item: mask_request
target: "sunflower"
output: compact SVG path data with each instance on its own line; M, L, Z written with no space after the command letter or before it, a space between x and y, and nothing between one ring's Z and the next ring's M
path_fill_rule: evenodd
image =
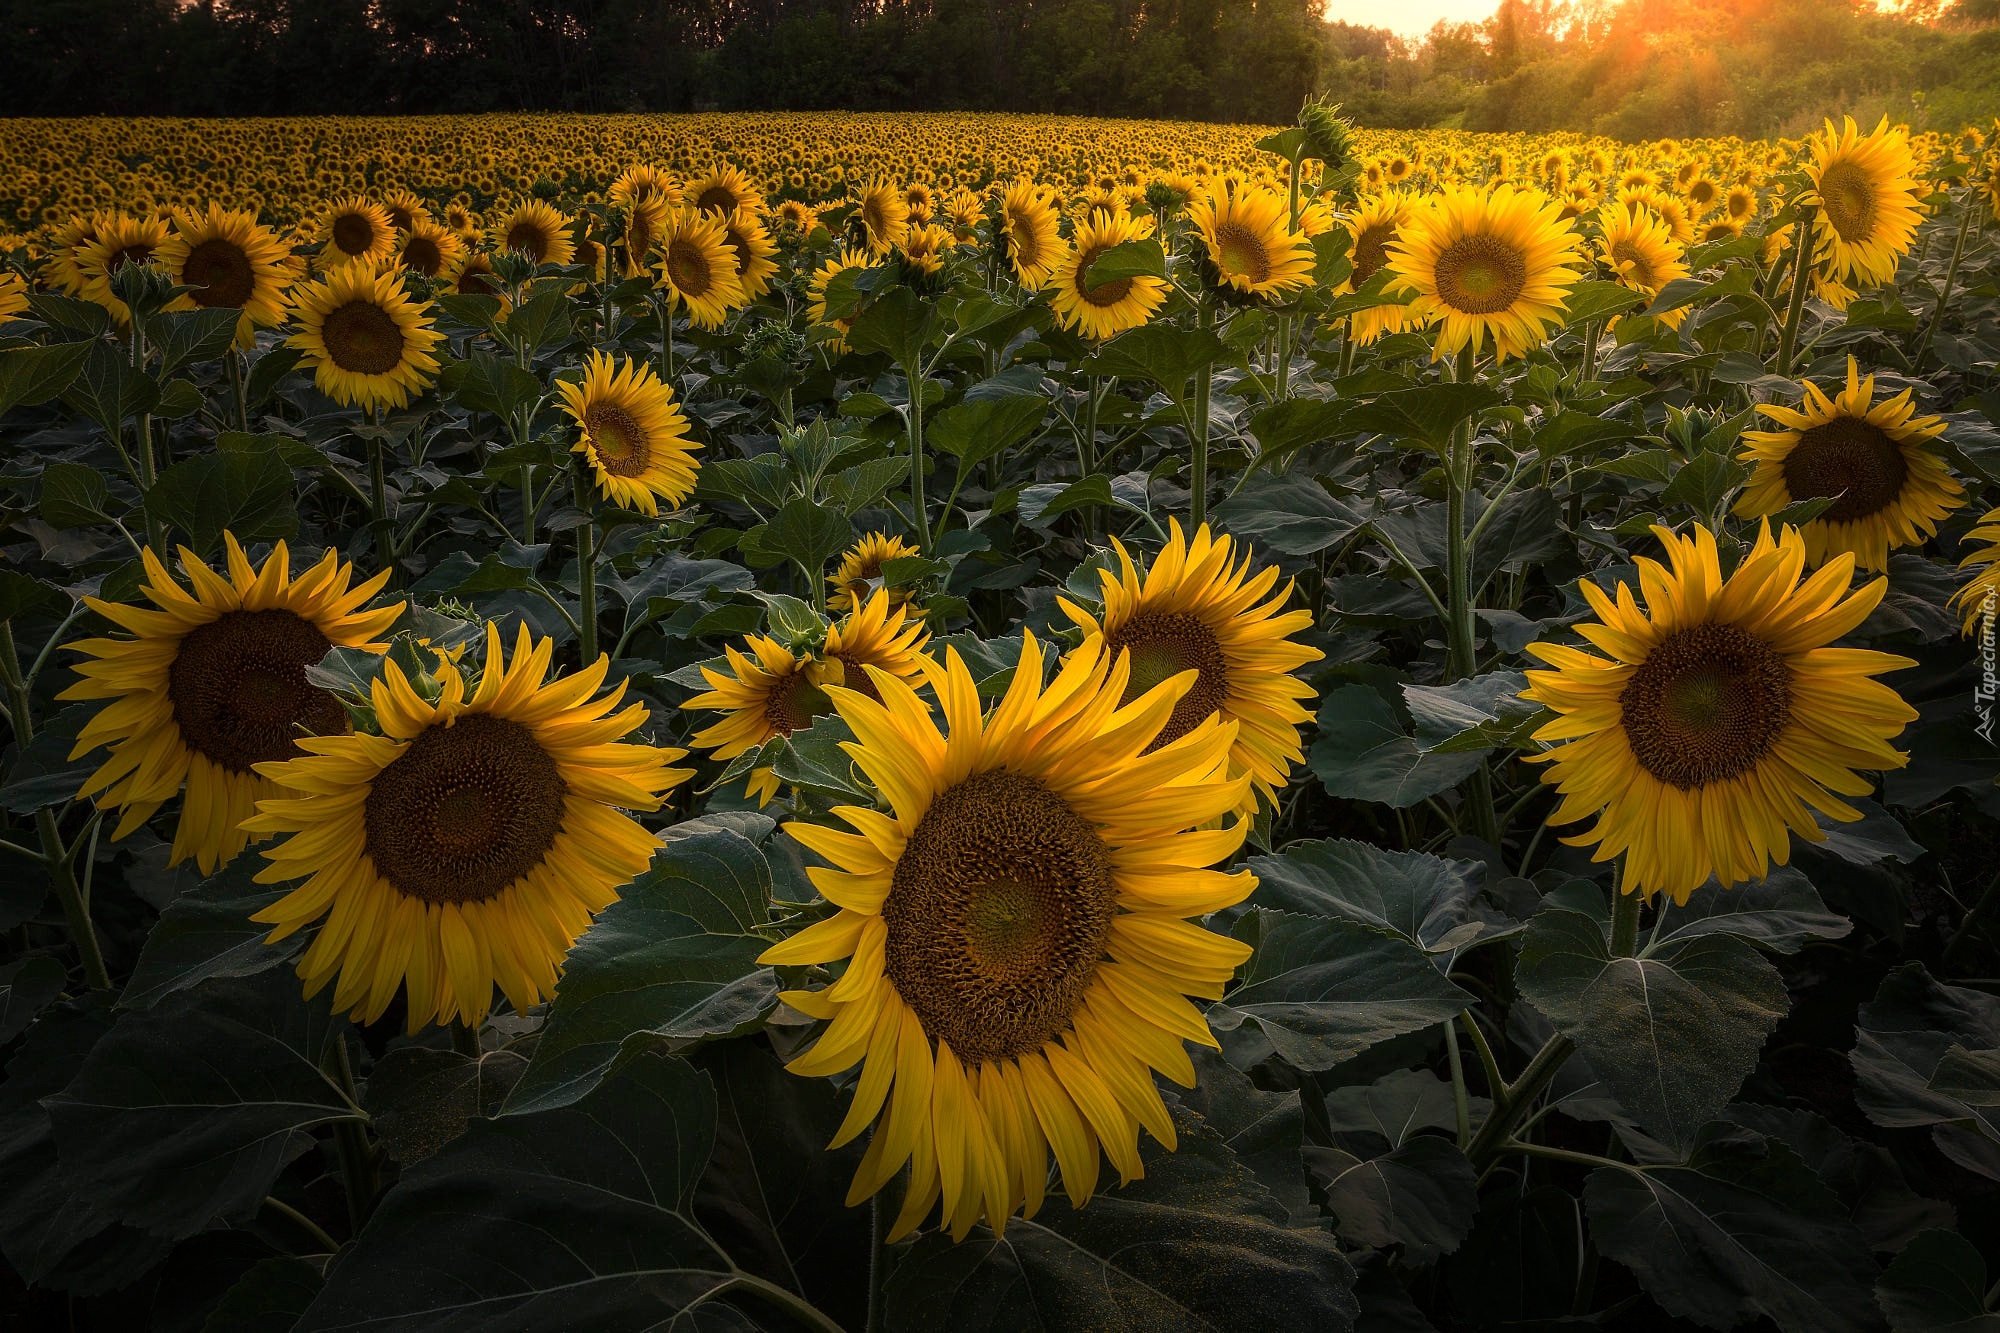
M133 218L120 215L107 215L99 219L92 238L77 249L74 264L81 284L79 295L106 308L121 326L129 321L129 307L113 291L111 281L113 276L128 264L150 264L156 250L168 240L169 229L167 222L153 218Z
M384 196L381 204L393 227L399 231L410 231L420 222L429 221L431 216L428 207L421 198L407 189L399 188L388 191Z
M1846 822L1862 817L1836 795L1864 795L1871 787L1855 771L1898 768L1908 759L1887 744L1918 714L1871 676L1916 663L1876 651L1827 647L1865 621L1888 587L1882 577L1850 593L1854 557L1841 553L1805 581L1806 542L1788 525L1775 540L1763 523L1756 542L1727 580L1722 579L1714 536L1700 525L1686 539L1656 525L1673 569L1645 557L1636 562L1649 609L1638 606L1627 583L1615 599L1586 578L1578 585L1600 620L1577 631L1609 657L1570 647L1536 643L1529 650L1556 669L1530 672L1524 697L1562 714L1535 733L1537 741L1567 741L1535 757L1552 765L1543 776L1564 798L1547 822L1560 826L1597 814L1592 828L1563 842L1596 847L1594 861L1625 854L1624 889L1646 895L1661 890L1680 902L1713 875L1727 886L1766 875L1770 862L1788 863L1790 830L1808 841L1824 840L1812 809Z
M909 231L909 208L901 192L894 186L878 180L872 180L859 189L854 216L862 229L861 236L871 256L879 257L902 245Z
M0 325L5 325L10 320L18 317L29 308L29 288L25 278L18 272L0 270Z
M683 202L683 193L680 186L668 172L650 166L640 165L626 169L612 184L607 195L609 202L629 208L645 200L654 200L669 207L677 206Z
M859 605L860 599L867 596L874 581L883 578L882 566L892 559L920 555L918 548L907 544L899 537L871 531L844 553L834 574L827 578L831 588L826 604L834 611L846 610ZM908 590L885 582L882 587L889 595L893 604L900 605L908 600Z
M1905 127L1890 128L1886 114L1873 132L1863 137L1850 116L1838 131L1829 120L1824 131L1810 140L1812 159L1804 168L1813 188L1801 195L1800 204L1813 206L1813 260L1835 284L1857 288L1884 284L1894 278L1899 258L1909 250L1920 220L1915 163Z
M1962 619L1962 633L1967 636L1986 631L2000 616L2000 508L1986 513L1962 539L1963 544L1982 543L1961 559L1960 568L1978 567L1978 572L1952 596L1950 603L1959 609Z
M1311 281L1315 253L1304 235L1289 230L1286 199L1264 189L1244 189L1228 195L1208 195L1194 201L1187 214L1199 232L1219 284L1248 295L1264 297L1277 296L1304 287Z
M349 196L335 200L322 214L318 226L322 257L335 266L352 262L372 263L385 258L391 253L396 230L387 213L380 205L358 196Z
M596 351L589 356L582 381L559 380L556 385L564 410L582 429L572 451L585 455L603 497L649 516L658 514L657 496L678 507L693 490L698 465L693 455L699 446L688 437L689 424L674 403L672 390L646 364Z
M1389 267L1400 277L1402 289L1416 294L1408 309L1413 322L1440 324L1433 359L1445 357L1468 345L1476 356L1490 335L1497 359L1525 355L1544 341L1549 328L1561 322L1567 289L1577 281L1575 231L1559 214L1559 207L1539 194L1504 184L1490 190L1465 186L1450 186L1413 214L1389 249Z
M309 684L304 673L336 646L380 653L388 646L379 640L402 612L403 604L362 610L387 581L387 571L351 588L354 569L330 549L314 567L293 581L286 544L278 542L260 569L253 567L232 535L225 534L227 579L183 547L179 555L193 595L177 582L150 548L141 553L146 579L140 590L158 610L84 599L89 607L135 638L89 638L70 647L95 659L75 668L82 680L62 692L63 699L113 699L80 730L72 759L107 744L111 754L83 785L79 795L96 795L99 806L123 809L113 839L125 837L185 787L186 796L173 837L171 864L192 858L206 875L241 851L248 839L239 825L254 814L257 799L278 793L254 766L299 755L302 736L346 732L348 717L336 697Z
M1017 182L1007 189L1000 202L1001 238L1005 245L1007 257L1018 281L1025 287L1040 290L1064 255L1059 232L1060 218L1041 191L1030 182Z
M917 224L930 221L934 206L934 198L929 186L920 181L912 181L904 186L903 197L908 213L910 223Z
M1946 423L1933 416L1917 416L1910 389L1876 404L1874 375L1861 379L1855 358L1849 357L1846 389L1833 399L1806 381L1802 409L1760 404L1756 409L1783 429L1745 432L1746 451L1738 457L1755 467L1734 510L1740 518L1773 516L1796 501L1825 497L1839 497L1801 530L1810 566L1818 567L1837 554L1851 554L1862 571L1883 571L1891 549L1922 544L1935 534L1938 522L1965 503L1964 491L1928 443L1944 432Z
M49 262L45 271L45 279L58 291L69 296L81 296L85 281L78 267L78 262L84 249L95 240L100 229L113 221L116 215L95 215L91 217L73 216L53 233L49 241Z
M781 230L801 238L809 236L820 224L817 212L811 205L801 201L788 199L781 202L775 210L775 217Z
M673 216L660 241L661 258L656 267L658 285L669 293L673 304L685 304L694 323L704 329L718 329L730 311L746 302L737 273L737 264L721 217L684 208Z
M1291 636L1311 626L1309 609L1281 610L1292 594L1291 583L1273 592L1280 572L1270 565L1251 578L1252 556L1246 545L1239 554L1232 537L1213 535L1205 523L1187 541L1177 520L1170 520L1169 540L1142 580L1122 543L1113 538L1122 571L1099 571L1103 604L1101 620L1061 595L1060 607L1085 633L1084 652L1101 642L1113 657L1130 656L1127 704L1159 682L1191 670L1199 674L1151 744L1161 747L1189 733L1212 715L1232 724L1231 773L1248 773L1254 785L1244 809L1252 809L1258 792L1275 802L1275 791L1288 783L1290 766L1303 760L1296 729L1312 716L1298 701L1312 697L1313 689L1290 673L1324 656L1316 649L1293 642Z
M625 230L622 238L625 254L621 275L628 278L640 276L650 266L654 252L670 224L671 206L659 197L648 195L633 201L627 214Z
M906 621L906 606L886 589L877 589L864 603L860 603L846 618L831 627L819 655L825 662L839 664L840 674L826 677L827 684L839 684L879 701L879 694L866 669L871 667L917 685L924 648L929 636L921 620Z
M394 270L378 272L363 264L350 264L334 270L324 280L302 284L291 291L299 328L288 342L304 351L320 391L340 404L370 409L405 406L413 393L422 395L439 366L432 350L445 336L431 327L428 303L418 304L407 295L401 274Z
M1682 246L1673 238L1666 224L1646 209L1632 210L1617 204L1600 211L1600 253L1605 267L1610 270L1618 284L1651 298L1670 282L1690 275ZM1662 323L1677 329L1687 316L1686 306L1663 315Z
M740 209L762 214L766 204L761 192L741 170L724 163L686 187L686 199L696 210L706 213L726 214Z
M945 203L943 216L956 244L969 245L976 243L978 236L978 225L983 215L978 197L969 191L960 189Z
M782 994L800 1012L832 1022L789 1070L816 1077L863 1065L835 1147L876 1126L848 1194L850 1206L876 1193L909 1162L913 1173L890 1239L908 1234L942 1198L942 1225L960 1239L981 1216L998 1232L1018 1209L1032 1216L1043 1202L1052 1148L1070 1201L1080 1208L1096 1189L1102 1148L1126 1183L1142 1175L1140 1127L1172 1150L1176 1131L1152 1077L1156 1070L1185 1087L1196 1081L1183 1042L1216 1043L1189 995L1215 999L1250 949L1186 920L1240 902L1256 885L1252 873L1208 870L1240 848L1248 821L1192 833L1240 806L1249 778L1227 776L1231 726L1211 721L1171 744L1145 751L1190 683L1184 677L1125 707L1126 662L1085 650L1072 654L1044 689L1041 647L1029 632L1010 689L987 718L958 653L921 665L947 720L943 734L910 685L882 671L870 674L881 702L837 686L828 693L859 739L842 746L882 793L890 813L846 805L834 810L857 834L792 821L787 831L833 865L808 872L837 913L764 952L760 962L791 966L849 961L832 987Z
M725 658L733 676L705 666L700 669L711 690L682 702L682 709L725 712L728 716L690 738L693 745L711 751L716 759L727 762L811 724L814 718L832 710L822 685L842 678L842 668L810 654L799 656L770 635L750 635L745 640L749 655L725 645ZM779 782L772 768L755 768L748 777L747 790L763 806L777 794Z
M838 255L829 259L814 272L808 287L810 298L808 317L811 323L818 325L828 325L838 330L841 336L832 343L835 352L846 351L845 335L853 325L853 316L831 319L827 318L827 289L833 278L841 272L850 269L867 269L872 261L865 251L843 249Z
M333 1003L364 1023L379 1019L401 985L408 996L408 1030L456 1019L476 1028L489 1012L496 983L518 1013L552 997L563 956L596 914L648 865L659 840L618 810L656 810L662 795L693 774L670 765L686 751L620 742L649 717L643 703L617 710L625 683L598 696L610 661L602 656L576 675L545 683L554 644L533 642L524 624L508 661L497 626L488 623L483 673L472 687L456 661L439 660L431 702L391 660L371 689L380 732L309 740L303 757L258 767L284 794L260 802L249 832L292 835L266 850L259 883L306 882L250 919L273 926L273 943L324 917L325 921L297 967L310 997L338 976Z
M285 319L284 291L297 275L297 262L273 232L259 224L254 213L226 211L212 202L205 213L187 212L176 214L173 231L153 253L153 259L167 269L176 284L194 288L176 304L180 308L231 308L243 311L238 323L238 342L249 347L255 329L275 327Z
M733 257L738 281L743 290L743 302L756 301L770 291L772 278L779 270L772 258L778 250L758 216L740 208L721 216L726 244Z
M1755 217L1759 207L1757 194L1754 189L1746 185L1735 185L1725 193L1723 211L1729 219L1740 224L1746 223Z
M1352 293L1371 280L1387 264L1388 246L1396 240L1402 226L1407 222L1413 202L1401 191L1389 190L1363 199L1357 208L1343 220L1351 238L1352 275L1342 291ZM1349 334L1358 346L1367 346L1385 335L1402 331L1409 320L1406 306L1393 303L1353 312Z
M901 244L901 258L906 270L925 278L934 277L942 270L946 254L953 248L952 235L947 229L934 224L926 223L909 227Z
M505 219L497 230L498 248L523 254L539 265L564 266L573 262L575 249L567 220L557 209L537 198L521 204Z
M1743 235L1743 224L1725 216L1719 216L1703 224L1697 234L1697 240L1704 245L1730 241Z
M1051 303L1063 327L1093 339L1104 339L1148 322L1164 303L1170 286L1164 279L1143 275L1088 285L1089 270L1107 251L1119 245L1153 235L1153 219L1127 215L1095 213L1088 220L1077 225L1067 257L1058 263L1047 284L1053 294Z
M501 307L500 313L503 318L511 304L488 254L482 251L468 249L458 263L446 273L446 288L455 294L491 296L499 300Z
M466 256L465 244L458 234L428 217L422 217L415 220L411 227L399 234L392 251L392 257L396 266L410 270L428 278L437 279L454 272Z

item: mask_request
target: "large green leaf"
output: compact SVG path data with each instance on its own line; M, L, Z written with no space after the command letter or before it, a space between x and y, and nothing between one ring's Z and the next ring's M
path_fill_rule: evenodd
M144 501L149 515L186 535L187 544L206 556L221 549L223 532L230 531L243 545L289 538L298 531L298 517L294 502L294 480L291 468L276 453L217 452L186 459L161 473Z
M1226 347L1211 329L1185 329L1160 321L1130 330L1103 344L1088 366L1093 373L1149 381L1177 403L1186 396L1189 380L1198 371L1226 358Z
M1924 1229L1952 1225L1956 1214L1951 1204L1918 1195L1908 1184L1894 1155L1881 1146L1849 1137L1823 1116L1803 1109L1737 1102L1724 1112L1723 1119L1785 1143L1840 1197L1848 1215L1875 1251L1898 1252Z
M408 1045L388 1052L371 1070L365 1091L365 1106L385 1153L405 1166L429 1157L464 1132L473 1121L494 1115L525 1067L525 1058L512 1050L483 1051L477 1058L452 1049Z
M97 469L74 463L54 462L44 467L40 480L40 497L37 508L40 517L54 528L66 529L108 522L109 493L103 474Z
M156 372L163 380L184 365L199 365L214 361L231 350L242 315L240 309L215 307L176 312L163 312L146 322L146 337L161 358Z
M265 1333L293 1328L324 1284L319 1261L285 1256L261 1260L229 1289L202 1327L202 1333Z
M1492 1190L1482 1199L1473 1230L1445 1267L1455 1304L1471 1326L1505 1327L1518 1320L1530 1328L1557 1325L1571 1314L1580 1279L1584 1274L1583 1227L1579 1203L1570 1193L1552 1185L1520 1193L1512 1189Z
M1353 840L1309 840L1289 844L1282 855L1254 857L1248 863L1260 878L1252 903L1280 910L1343 919L1390 931L1427 952L1449 955L1497 927L1474 906L1484 868L1477 862L1448 860L1418 852L1391 852Z
M1288 555L1306 555L1320 551L1347 539L1368 520L1368 515L1350 502L1334 497L1316 479L1306 476L1256 476L1213 510L1216 523L1234 536Z
M308 937L298 932L274 945L264 943L274 927L249 921L250 916L282 898L290 890L257 884L253 877L263 864L262 859L246 852L211 878L199 882L169 903L147 936L138 961L119 999L121 1009L147 1009L171 994L189 989L213 978L251 976L292 960L304 946Z
M1783 978L1751 946L1732 935L1709 934L1661 942L1644 957L1612 958L1601 923L1584 913L1549 907L1536 916L1523 939L1515 984L1561 1033L1571 1039L1622 1107L1651 1134L1685 1154L1702 1128L1729 1102L1755 1066L1762 1045L1789 1005Z
M64 394L80 373L96 342L75 342L0 350L0 415L21 406L36 406Z
M1475 381L1463 383L1439 383L1388 392L1348 410L1342 429L1348 432L1371 432L1441 450L1448 445L1453 431L1468 420L1503 401L1503 395L1490 385Z
M1725 889L1714 878L1691 895L1685 904L1663 903L1659 940L1686 939L1713 933L1729 934L1783 954L1797 953L1811 939L1841 939L1853 931L1850 921L1828 910L1810 881L1794 867L1774 866L1765 878Z
M1329 1069L1381 1041L1445 1021L1472 1002L1472 997L1443 977L1422 950L1391 933L1349 921L1260 909L1245 914L1235 933L1258 950L1241 973L1241 984L1208 1012L1210 1020L1232 1062L1245 1069L1274 1055L1307 1072Z
M1668 1312L1718 1331L1764 1315L1786 1333L1866 1333L1880 1327L1870 1290L1876 1264L1837 1199L1789 1146L1728 1125L1704 1133L1687 1165L1652 1168L1599 1168L1588 1177L1583 1190L1594 1242L1602 1253L1632 1269L1649 1295Z
M626 1043L651 1044L651 1034L685 1045L736 1033L759 1023L775 1003L776 976L754 961L770 942L751 933L768 921L773 877L757 842L771 829L771 821L759 815L714 815L671 828L651 867L624 889L572 948L548 1019L530 1064L504 1105L509 1116L571 1105L598 1086Z
M325 995L315 1003L304 1002L295 976L269 971L258 978L219 980L168 996L152 1009L126 1012L94 1047L74 1080L57 1096L46 1099L64 1172L74 1185L119 1219L169 1237L190 1236L217 1219L244 1219L254 1213L280 1170L312 1143L305 1130L360 1115L317 1067L323 1046L337 1025L328 1017Z
M1402 726L1389 702L1371 686L1354 684L1330 691L1321 703L1318 737L1309 752L1308 763L1330 793L1343 798L1378 802L1405 809L1460 783L1484 762L1481 753L1426 753Z
M381 1201L365 1229L328 1270L325 1286L298 1326L299 1333L568 1328L644 1328L660 1326L730 1292L732 1265L696 1225L692 1197L714 1141L716 1104L710 1080L684 1060L642 1046L629 1053L595 1091L569 1107L472 1123L466 1133L411 1169ZM747 1327L742 1317L712 1327Z
M784 555L796 563L808 579L819 579L827 562L851 541L852 529L847 517L837 509L800 498L787 502L770 521L763 532L762 545L768 550Z
M958 458L968 468L1020 444L1033 434L1048 411L1048 401L1038 395L1025 394L969 400L943 410L925 424L925 442Z
M1479 1205L1475 1172L1470 1162L1451 1140L1429 1133L1410 1137L1379 1156L1363 1158L1337 1148L1308 1147L1306 1157L1325 1194L1327 1210L1335 1216L1337 1233L1353 1244L1378 1248L1400 1244L1409 1263L1426 1264L1457 1249L1471 1228Z
M2000 997L1936 982L1921 963L1909 962L1888 973L1873 1000L1860 1007L1851 1060L1858 1079L1856 1101L1874 1123L1895 1129L1954 1124L2000 1143L2000 1107L1993 1098L1966 1097L1974 1088L1952 1086L1968 1082L1964 1056L1946 1063L1955 1048L1966 1054L2000 1049Z
M1191 1050L1198 1080L1196 1087L1178 1093L1181 1101L1219 1134L1230 1151L1285 1210L1292 1226L1315 1227L1321 1223L1320 1211L1312 1200L1304 1159L1304 1111L1298 1090L1270 1091L1260 1088L1219 1054L1204 1047Z
M1344 431L1344 418L1349 405L1343 400L1292 397L1260 410L1251 417L1250 430L1258 444L1258 463L1273 466L1302 448L1322 442Z
M1876 1300L1894 1333L2000 1333L2000 1314L1987 1303L1989 1269L1977 1246L1963 1235L1941 1229L1927 1231L1915 1238L1883 1271L1876 1285Z
M1103 1330L1108 1331L1303 1328L1343 1333L1358 1317L1352 1270L1329 1233L1288 1227L1286 1214L1232 1155L1217 1132L1185 1108L1174 1106L1178 1150L1161 1152L1148 1142L1144 1177L1122 1188L1104 1190L1079 1212L1054 1194L1034 1220L1013 1219L999 1239L981 1229L961 1245L934 1231L921 1237L898 1258L886 1287L883 1326L902 1330Z

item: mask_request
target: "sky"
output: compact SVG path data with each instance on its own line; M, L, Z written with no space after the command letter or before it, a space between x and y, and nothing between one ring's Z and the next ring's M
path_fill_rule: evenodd
M1492 16L1497 0L1329 0L1325 13L1327 20L1388 29L1410 37L1421 37L1439 20L1477 22Z

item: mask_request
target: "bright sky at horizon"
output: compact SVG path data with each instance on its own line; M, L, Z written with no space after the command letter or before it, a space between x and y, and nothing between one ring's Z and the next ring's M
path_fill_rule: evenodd
M1479 22L1491 16L1498 0L1404 0L1398 4L1382 0L1330 0L1324 13L1327 21L1342 21L1357 25L1390 29L1406 37L1422 37L1440 18L1452 22Z

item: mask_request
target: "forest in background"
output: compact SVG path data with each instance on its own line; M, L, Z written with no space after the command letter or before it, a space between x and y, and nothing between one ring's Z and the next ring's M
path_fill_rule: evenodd
M0 0L0 114L19 116L367 114L517 110L619 111L720 109L997 110L1259 122L1287 122L1307 93L1329 91L1363 125L1601 133L1632 140L1666 136L1797 133L1842 110L1943 128L2000 115L2000 0L1923 1L1895 16L1846 0L1505 0L1484 24L1441 24L1417 41L1380 28L1322 22L1323 0L144 0Z

